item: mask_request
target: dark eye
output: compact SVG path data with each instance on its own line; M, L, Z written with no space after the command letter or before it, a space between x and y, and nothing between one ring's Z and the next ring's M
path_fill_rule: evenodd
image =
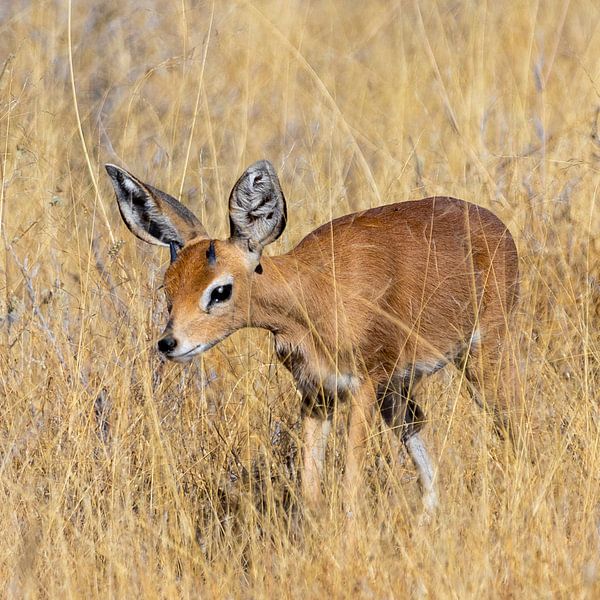
M231 297L232 291L232 284L227 284L217 287L212 290L210 298L209 305L210 306L227 301Z

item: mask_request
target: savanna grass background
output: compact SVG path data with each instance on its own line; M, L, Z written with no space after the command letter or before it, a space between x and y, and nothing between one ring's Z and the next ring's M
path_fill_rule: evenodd
M600 6L593 0L533 2L430 1L308 2L105 1L14 0L0 4L0 416L0 594L4 597L132 597L597 598L600 594L599 475L600 169ZM183 200L215 237L227 235L226 201L230 187L247 164L264 156L276 164L288 201L289 226L270 252L286 251L317 225L350 211L431 194L452 194L493 209L510 227L521 254L522 298L514 337L521 351L518 387L529 408L528 453L506 461L487 417L469 399L456 369L438 373L423 387L423 400L429 419L425 436L439 465L441 507L437 518L419 525L419 491L412 465L382 427L373 432L362 513L349 525L338 504L345 408L341 408L329 452L325 486L330 508L321 518L303 516L298 496L299 402L287 372L275 363L273 344L264 332L242 331L189 366L162 363L154 347L167 317L160 285L169 252L136 242L122 223L102 164L113 161Z

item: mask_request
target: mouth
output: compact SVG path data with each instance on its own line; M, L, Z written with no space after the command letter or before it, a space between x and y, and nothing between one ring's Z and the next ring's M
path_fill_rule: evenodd
M213 342L207 343L202 343L197 345L193 347L189 350L183 353L179 354L167 354L165 355L169 360L180 363L185 363L191 361L193 357L194 357L210 349L217 344L219 340Z

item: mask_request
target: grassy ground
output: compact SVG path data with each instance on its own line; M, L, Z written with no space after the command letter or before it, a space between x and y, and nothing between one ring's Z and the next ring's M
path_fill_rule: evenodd
M149 0L145 2L17 0L0 5L0 441L0 594L4 597L162 597L593 598L600 596L600 411L600 204L598 197L600 158L600 9L594 0L531 2L432 1L400 2L222 2ZM288 200L289 226L272 251L286 251L317 225L351 210L438 193L455 195L491 208L511 227L521 253L522 297L517 331L521 355L519 385L532 414L529 460L503 461L488 418L469 402L454 371L440 372L425 385L426 436L439 464L441 511L429 525L418 525L419 494L412 465L394 461L398 449L383 430L374 432L362 515L355 520L355 543L348 543L348 525L335 505L344 442L342 409L329 455L325 486L332 509L320 519L298 519L297 476L299 403L286 370L276 364L271 340L261 332L240 332L190 366L162 364L153 347L166 319L160 285L168 253L136 242L122 223L102 164L114 161L177 196L200 215L212 236L227 235L226 198L231 185L247 164L264 156L277 165Z

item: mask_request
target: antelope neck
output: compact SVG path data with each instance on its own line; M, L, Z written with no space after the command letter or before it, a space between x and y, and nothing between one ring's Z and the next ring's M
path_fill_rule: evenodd
M304 296L301 273L306 267L294 258L285 255L274 257L263 257L261 262L262 268L262 273L253 275L250 290L249 326L262 328L270 331L275 335L288 333L294 329L306 327L310 320L311 307L302 300Z

